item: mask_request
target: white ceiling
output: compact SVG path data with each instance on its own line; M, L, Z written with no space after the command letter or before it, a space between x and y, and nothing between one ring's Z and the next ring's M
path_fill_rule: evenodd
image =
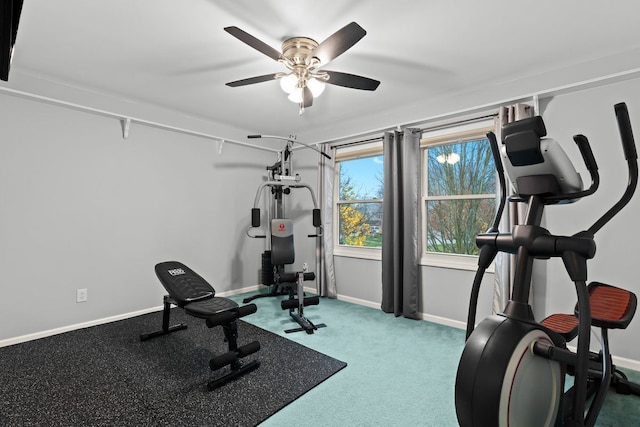
M640 69L640 2L630 1L541 0L528 2L509 0L391 0L312 1L294 0L25 0L9 80L1 86L174 126L183 126L236 140L251 134L297 135L300 141L315 142L419 121L437 115L529 94L577 82ZM291 36L307 36L320 42L353 20L367 31L366 36L326 68L381 80L381 86L373 92L330 86L301 117L295 104L289 102L276 81L235 88L225 86L226 82L285 70L282 65L237 40L222 29L227 26L237 26L278 50L283 40Z

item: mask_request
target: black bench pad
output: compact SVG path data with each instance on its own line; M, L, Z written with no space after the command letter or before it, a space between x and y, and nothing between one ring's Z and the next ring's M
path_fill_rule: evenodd
M237 308L238 304L231 300L226 298L214 297L213 298L190 303L184 306L185 311L186 313L195 317L206 319L213 315L230 309Z

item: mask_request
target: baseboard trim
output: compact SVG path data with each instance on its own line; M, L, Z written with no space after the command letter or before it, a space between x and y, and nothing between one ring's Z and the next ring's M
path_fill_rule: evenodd
M11 338L0 340L0 348L30 341L80 329L126 319L162 310L163 306L162 305L144 309L112 316L80 323L70 325L51 329L33 333ZM217 293L216 296L225 297L252 291L259 289L259 285L254 285L243 288Z
M620 357L613 355L612 357L614 365L618 367L622 367L640 372L640 361L638 361L631 359Z
M121 320L162 310L164 306L157 306L131 312L94 320L47 330L6 339L0 341L0 348L30 341L76 330ZM460 329L466 329L466 323L438 316L422 313L418 313L420 319L443 325ZM640 361L612 355L613 362L616 366L634 370L640 372ZM338 294L337 299L343 301L376 309L380 309L380 303L344 295ZM217 293L216 295L222 297L227 297L253 291L260 289L260 285L253 285L243 288ZM316 289L312 288L304 287L305 292L314 293ZM568 346L568 348L575 352L575 347Z
M338 294L336 299L343 301L369 307L371 308L380 309L380 303L376 303L371 301L357 298L344 295Z
M163 306L157 306L149 308L99 319L61 327L24 335L16 337L0 340L0 348L3 347L26 342L71 331L99 325L129 318L157 311L162 310Z
M424 313L417 313L420 319L442 325L464 330L466 329L466 322L463 322L451 319ZM634 370L640 372L640 361L612 355L613 362L616 366ZM380 309L380 303L339 294L337 299L347 302L353 303L359 305L366 306L371 308ZM568 346L569 349L575 352L577 348Z
M458 329L462 329L466 330L466 323L459 321L446 318L442 317L423 313L419 313L421 319L427 321L451 327Z
M428 314L424 313L418 313L418 317L423 320L447 326L453 327L459 329L466 329L466 323L442 317ZM343 301L365 306L376 309L380 309L380 303L339 294L338 295L338 299Z
M227 297L253 291L260 289L263 285L252 285L243 288L231 290L229 291L220 292L216 292L216 296L223 297Z

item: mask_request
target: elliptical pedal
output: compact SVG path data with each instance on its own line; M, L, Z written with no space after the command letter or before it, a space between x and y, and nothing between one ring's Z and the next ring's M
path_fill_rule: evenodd
M637 299L633 293L625 289L598 282L592 282L588 286L591 308L592 325L598 327L609 329L626 329L636 313Z
M599 282L592 282L587 286L591 309L591 325L597 327L608 329L626 329L633 318L637 305L637 297L631 292L621 288ZM562 336L567 342L572 340L577 336L579 311L576 305L575 314L558 313L550 315L541 322L542 325Z
M568 342L576 338L578 334L579 324L578 318L573 314L557 313L549 316L540 323L547 328L560 335Z

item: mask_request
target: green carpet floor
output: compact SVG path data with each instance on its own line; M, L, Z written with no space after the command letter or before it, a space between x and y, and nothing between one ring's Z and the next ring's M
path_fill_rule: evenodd
M347 367L266 420L260 427L291 425L298 427L359 426L457 426L454 402L454 384L458 361L464 345L464 331L428 322L396 318L379 310L337 300L321 299L320 305L306 308L305 315L314 323L325 323L328 327L319 329L312 336L302 332L285 335L284 330L298 326L285 312L280 309L280 297L255 299L258 311L244 320L347 363ZM640 426L640 397L609 394L596 426ZM640 383L640 373L626 370L632 380ZM240 303L247 294L230 297Z

